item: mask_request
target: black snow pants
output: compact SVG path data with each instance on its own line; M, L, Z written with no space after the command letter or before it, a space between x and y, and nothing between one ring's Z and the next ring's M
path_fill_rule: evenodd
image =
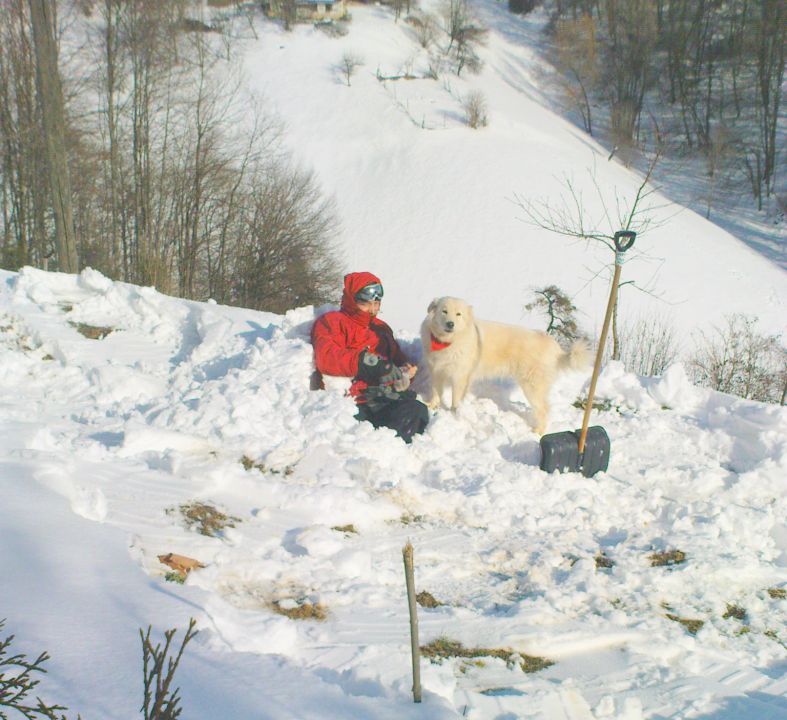
M368 403L359 404L356 419L369 422L375 427L387 427L396 431L397 436L401 437L405 443L410 444L414 435L423 433L428 423L429 415L427 406L418 400L414 392L409 390L399 393L394 397L376 397Z

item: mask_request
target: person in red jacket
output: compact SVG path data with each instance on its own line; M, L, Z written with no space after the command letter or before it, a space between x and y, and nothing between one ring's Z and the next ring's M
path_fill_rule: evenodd
M408 387L417 369L407 360L388 325L377 317L383 295L383 287L378 277L368 272L355 272L345 276L341 309L323 314L315 322L311 333L316 369L322 375L350 377L352 382L349 392L355 399L358 406L357 419L369 421L376 427L384 426L394 429L405 442L410 443L414 434L422 433L428 422L428 409Z

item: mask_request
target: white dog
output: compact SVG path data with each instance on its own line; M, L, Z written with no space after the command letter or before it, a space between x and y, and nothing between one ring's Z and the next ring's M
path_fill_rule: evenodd
M451 410L455 410L463 400L471 380L481 377L509 377L515 379L522 389L532 409L535 419L535 431L541 436L545 431L549 414L548 393L559 371L566 369L581 369L589 364L590 352L586 344L580 341L574 343L569 352L564 352L552 337L544 333L499 323L475 321L471 306L461 299L443 296L431 302L421 330L424 357L431 374L432 390L427 404L434 409L440 404L445 389L450 388L452 393Z

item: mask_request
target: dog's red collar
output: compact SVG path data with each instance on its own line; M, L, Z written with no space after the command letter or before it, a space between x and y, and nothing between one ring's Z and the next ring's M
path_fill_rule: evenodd
M439 351L444 349L450 346L452 344L449 342L443 342L437 339L434 335L430 333L431 339L431 351Z

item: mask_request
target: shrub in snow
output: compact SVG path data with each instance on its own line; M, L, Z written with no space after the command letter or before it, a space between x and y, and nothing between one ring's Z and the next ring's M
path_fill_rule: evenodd
M406 18L406 22L412 26L416 40L422 48L428 49L435 43L438 32L438 22L436 17L430 13L413 13Z
M661 376L678 358L678 347L676 334L673 326L666 318L658 316L644 317L632 323L624 323L620 331L620 358L627 370L643 376Z
M180 716L182 709L180 705L179 688L169 690L186 646L197 633L195 629L196 621L192 618L177 654L173 657L169 652L176 629L166 631L164 646L160 644L153 647L150 637L151 631L149 626L146 635L140 630L143 652L144 701L141 710L145 720L174 720Z
M47 705L37 696L35 705L29 705L27 697L39 685L40 680L34 678L36 673L47 673L43 666L50 656L46 652L42 652L35 661L31 661L22 653L9 656L9 649L14 639L12 635L0 641L0 717L4 718L8 717L2 708L9 708L28 720L46 719L58 720L58 712L68 710L62 705ZM4 627L5 621L0 619L0 631ZM59 715L60 720L66 720L66 715Z
M526 311L537 310L546 313L548 322L545 332L554 336L559 342L566 341L570 343L578 339L580 335L575 317L576 309L569 298L561 289L554 285L550 285L539 289L534 290L535 300L524 306Z
M145 633L140 629L143 651L143 675L144 699L141 712L146 720L175 720L181 715L179 688L171 689L173 679L186 646L197 633L195 629L196 621L192 618L180 647L174 656L169 652L176 629L166 631L164 646L160 644L153 647L150 636L151 628ZM40 680L34 679L36 673L47 673L43 666L51 657L44 651L33 661L28 660L25 654L20 653L9 656L9 649L14 639L12 635L0 641L0 718L9 717L4 709L10 708L14 713L13 717L23 717L29 720L68 720L65 714L59 714L68 709L64 705L48 705L36 696L36 705L28 704L28 696L39 686ZM4 626L5 620L0 620L0 631Z
M727 315L725 327L715 327L713 334L700 333L696 350L689 360L695 383L726 393L745 398L784 405L787 391L787 354L778 337L763 335L756 332L756 319L739 314Z
M486 101L484 95L479 91L472 91L465 96L462 102L466 121L469 127L476 129L487 126L488 121Z

